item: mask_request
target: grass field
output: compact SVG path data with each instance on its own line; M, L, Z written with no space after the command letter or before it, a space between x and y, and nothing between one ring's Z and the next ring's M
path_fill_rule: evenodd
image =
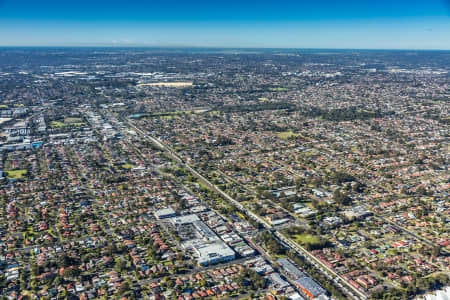
M269 88L269 90L273 92L282 91L288 91L288 90L287 88L283 88L279 87L277 88Z
M9 179L18 179L23 178L23 176L27 174L27 170L21 169L23 170L14 170L5 172L7 173L8 180Z
M81 123L83 122L82 118L77 118L69 117L64 119L64 123Z
M219 111L215 110L210 110L212 111L208 111L207 113L213 115L218 115L221 113Z
M279 137L283 139L287 139L295 137L298 137L298 134L294 133L290 131L285 131L287 132L280 132L276 134Z
M64 122L58 121L52 121L50 122L50 126L53 128L60 128L70 126L83 126L87 124L80 118L66 118L65 117Z
M317 236L309 234L301 234L299 235L294 235L295 240L299 243L304 245L307 244L315 244L320 242L320 238Z
M58 121L51 121L50 126L53 127L63 127L66 125L62 122Z
M125 169L130 169L134 167L133 165L129 164L124 164L120 166Z

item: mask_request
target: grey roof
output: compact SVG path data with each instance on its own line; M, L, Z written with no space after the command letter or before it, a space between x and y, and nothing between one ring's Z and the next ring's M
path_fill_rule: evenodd
M286 281L281 278L280 274L276 273L272 273L267 277L269 277L273 284L275 284L278 288L282 289L287 287L291 285Z
M199 217L198 216L194 214L189 214L191 215L187 215L175 217L170 219L170 222L174 225L183 225L196 222L196 221L200 221Z
M303 288L305 289L315 297L320 296L318 295L325 294L326 292L326 290L324 289L310 277L304 277L299 279L295 282L298 284Z
M301 271L293 264L286 258L281 258L277 260L277 262L278 264L283 267L284 270L291 276L295 279L299 279L303 277L306 277L307 275Z
M193 222L193 224L195 227L197 231L197 233L201 235L203 239L210 241L218 240L219 239L215 233L204 223L201 221L197 221Z
M155 216L159 218L166 216L171 216L176 214L176 213L173 209L169 207L170 208L166 208L158 210L154 212Z
M233 259L235 255L234 251L230 248L223 242L217 242L213 244L205 244L195 248L197 255L199 256L197 260L200 264L208 263L215 260L219 261L223 259Z

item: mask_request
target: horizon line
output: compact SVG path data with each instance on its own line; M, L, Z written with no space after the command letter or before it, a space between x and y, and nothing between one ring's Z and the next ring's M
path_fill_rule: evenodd
M190 45L159 45L137 44L107 44L103 45L97 44L90 45L86 44L75 44L71 45L0 45L0 49L3 48L112 48L126 48L131 49L135 48L160 49L214 49L241 50L344 50L371 51L375 50L380 51L446 51L444 52L450 51L450 48L446 49L434 48L368 48L346 47L339 48L331 47L259 47L225 46L212 46Z

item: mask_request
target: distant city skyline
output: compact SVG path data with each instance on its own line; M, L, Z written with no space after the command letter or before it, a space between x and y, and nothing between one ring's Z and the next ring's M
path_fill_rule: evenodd
M410 1L401 0L391 1L381 0L377 1L353 0L333 1L329 0L307 1L280 0L242 1L233 0L225 1L161 1L118 0L38 1L0 0L0 46L141 46L166 47L289 48L392 49L425 49L450 50L450 13L448 0Z

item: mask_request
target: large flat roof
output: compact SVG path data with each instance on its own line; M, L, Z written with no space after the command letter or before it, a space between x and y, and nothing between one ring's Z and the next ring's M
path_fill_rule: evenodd
M161 217L175 215L176 213L173 209L169 207L170 208L166 208L158 210L154 212L155 216L159 218Z
M235 252L223 242L219 242L211 244L206 244L196 247L195 246L195 250L198 255L199 256L198 261L200 264L205 263L207 263L214 260L219 260L227 258L235 255Z
M293 279L299 279L303 277L308 276L300 270L292 263L286 258L281 258L277 260L277 263L283 267L289 274L295 278Z
M295 282L298 284L303 288L313 295L313 297L316 297L322 294L326 294L326 290L324 289L310 277L304 277L299 279Z
M196 222L200 220L198 216L194 214L190 214L190 215L179 216L171 218L170 221L173 225L183 225Z

